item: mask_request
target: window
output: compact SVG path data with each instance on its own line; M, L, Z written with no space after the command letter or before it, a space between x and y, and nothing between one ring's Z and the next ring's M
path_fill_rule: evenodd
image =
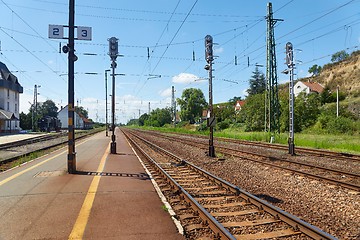
M17 104L15 104L15 113L17 113L17 108L18 110Z
M11 103L7 102L7 111L10 111L10 104Z
M14 92L15 98L16 101L17 99L17 94L18 93Z
M10 96L10 91L11 90L7 89L7 97L9 100Z

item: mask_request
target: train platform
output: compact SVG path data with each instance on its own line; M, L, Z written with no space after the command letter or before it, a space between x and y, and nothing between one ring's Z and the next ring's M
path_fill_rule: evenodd
M67 148L60 149L46 156L34 160L21 166L0 174L0 240L5 239L127 239L131 240L140 239L184 239L157 193L150 178L147 174L141 163L121 132L116 130L117 154L110 154L110 137L106 137L104 132L99 133L87 139L76 142L76 162L77 174L67 174Z
M9 142L14 142L27 139L38 137L46 134L44 133L30 133L32 134L26 133L18 133L14 134L0 134L0 144L11 143Z

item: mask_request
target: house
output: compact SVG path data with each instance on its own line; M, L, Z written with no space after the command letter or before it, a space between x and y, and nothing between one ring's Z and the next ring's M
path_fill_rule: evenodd
M241 111L242 107L244 106L245 102L244 100L237 100L235 105L234 108L235 112L237 112Z
M58 119L60 120L61 124L61 128L64 129L68 129L68 105L66 106L61 108L59 112L58 113ZM84 125L84 122L80 116L77 112L74 112L74 128L77 129L83 129Z
M74 115L74 128L77 129L88 129L92 128L93 122L90 120L84 117L82 114L78 113L75 110ZM58 113L58 119L60 120L62 129L68 129L68 105L66 106L61 108L59 112Z
M82 113L77 113L83 121L83 129L91 129L93 128L93 124L92 120L88 119L81 114Z
M324 88L321 84L314 82L306 82L298 81L294 86L294 93L295 97L299 95L301 92L305 92L307 94L314 93L318 93L319 95L322 91L323 93Z
M20 126L19 113L19 94L23 92L23 87L19 83L17 77L11 73L4 63L0 62L0 132L17 132L21 130Z

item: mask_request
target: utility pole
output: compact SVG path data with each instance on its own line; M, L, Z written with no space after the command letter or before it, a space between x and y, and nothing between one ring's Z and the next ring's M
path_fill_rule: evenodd
M37 127L36 128L37 114L37 104L38 106L37 96L39 95L38 91L39 90L37 89L41 87L42 86L34 84L34 97L33 101L32 118L32 131L35 131Z
M75 108L74 103L74 63L76 60L75 51L74 47L75 43L75 0L69 0L69 31L68 46L67 44L68 50L68 108L68 165L68 172L72 174L76 172L76 159L75 142L74 119L74 112Z
M280 132L280 119L279 100L278 96L277 73L276 59L275 44L274 27L277 21L284 21L281 19L274 19L272 9L272 3L268 3L267 7L268 7L267 15L266 20L267 18L267 68L266 70L267 86L265 111L268 116L269 117L265 118L268 122L268 129L270 133Z
M111 37L109 40L109 54L112 61L111 65L112 71L112 135L111 150L111 154L116 154L116 148L115 125L115 69L117 66L116 59L118 55L118 39L114 37Z
M339 85L337 85L336 94L337 94L337 98L336 111L336 116L339 117Z
M105 71L105 103L106 107L105 105L106 113L105 119L106 123L105 125L106 127L106 136L108 136L108 114L107 99L107 74L110 70L108 69L106 70Z
M150 115L151 108L150 107L150 102L148 102L148 115Z
M208 156L213 157L215 157L215 150L213 142L213 128L216 124L215 117L213 113L213 108L212 87L212 63L214 58L213 55L213 40L212 36L208 35L205 38L205 59L207 63L205 67L206 71L207 69L209 73L209 100L208 121L208 125L210 129L209 143L209 147Z
M92 34L91 27L85 27L75 26L75 0L69 0L69 24L65 26L66 25L49 25L49 38L58 39L68 39L68 44L63 46L62 49L64 53L68 53L68 153L67 157L68 173L76 173L76 160L75 143L74 120L74 113L75 109L74 102L74 62L78 59L75 53L74 44L75 46L75 28L77 28L77 40L91 40ZM64 28L68 27L68 37L64 37Z
M173 117L173 124L175 127L176 123L176 107L175 94L175 90L173 85L172 88L172 100L171 105Z
M292 43L288 42L285 47L286 51L286 64L289 68L285 72L290 74L289 91L289 137L288 142L289 148L289 152L293 157L295 154L294 133L294 67L295 65L293 57L293 47Z

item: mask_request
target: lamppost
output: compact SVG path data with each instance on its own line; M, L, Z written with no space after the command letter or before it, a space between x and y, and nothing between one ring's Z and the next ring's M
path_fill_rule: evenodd
M105 120L106 118L105 122L106 120L106 136L108 136L108 115L107 100L107 74L110 70L108 69L106 70L105 71L105 103L106 115Z

